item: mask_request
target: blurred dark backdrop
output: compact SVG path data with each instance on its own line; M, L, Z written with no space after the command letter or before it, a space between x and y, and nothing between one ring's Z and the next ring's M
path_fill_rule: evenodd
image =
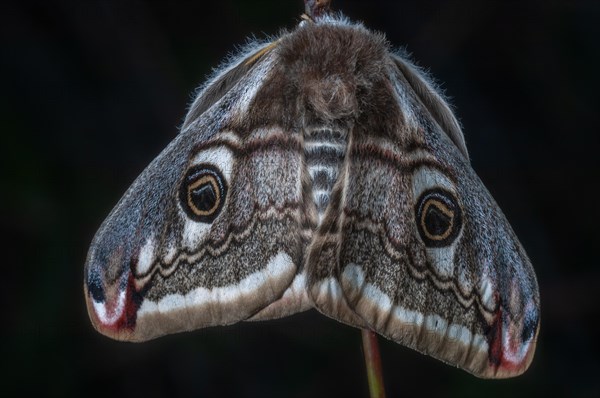
M139 345L111 341L95 332L88 320L82 292L83 264L93 233L132 181L176 134L194 90L220 61L253 33L259 37L295 26L303 9L302 1L143 1L25 1L0 4L0 106L2 142L2 228L4 258L0 294L3 311L0 396L37 392L44 395L169 396L368 396L358 331L311 312L278 321L241 324L170 336ZM509 1L467 0L445 1L335 1L333 6L373 29L384 31L393 44L407 47L419 64L428 68L451 97L464 128L474 167L502 208L534 263L542 293L542 327L536 356L530 370L520 378L502 381L484 381L393 343L381 341L388 396L599 396L600 392L599 334L594 324L598 317L600 216L596 186L600 176L597 92L600 66L600 1Z

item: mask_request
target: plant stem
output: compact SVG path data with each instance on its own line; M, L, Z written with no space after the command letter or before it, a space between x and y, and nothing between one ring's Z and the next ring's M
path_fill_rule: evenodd
M381 360L377 336L372 330L361 329L363 347L370 394L370 398L385 398L385 391L384 387Z

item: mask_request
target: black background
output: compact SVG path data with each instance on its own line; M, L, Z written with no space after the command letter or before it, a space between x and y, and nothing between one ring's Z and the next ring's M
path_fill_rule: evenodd
M133 180L176 134L194 90L220 61L253 33L259 37L295 26L303 9L302 1L147 1L54 1L1 3L0 8L0 87L3 253L0 295L2 307L2 365L0 395L22 395L33 391L44 395L171 396L368 396L358 330L334 322L312 311L282 320L214 328L166 337L143 344L116 343L96 333L88 320L82 292L83 264L93 233ZM419 64L428 68L450 96L463 126L474 167L505 213L530 256L539 279L542 301L542 325L537 352L530 370L519 378L500 381L482 380L393 343L381 340L387 396L528 396L532 395L593 396L600 394L599 333L593 325L598 317L598 249L600 238L597 185L600 177L597 91L600 71L600 1L350 1L336 0L334 6L373 29L385 32L392 44L407 47Z

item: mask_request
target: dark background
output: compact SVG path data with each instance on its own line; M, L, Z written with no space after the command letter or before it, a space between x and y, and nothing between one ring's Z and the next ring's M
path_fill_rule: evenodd
M276 34L282 27L293 28L303 10L302 0L242 1L112 1L58 1L1 3L0 8L0 72L1 180L3 253L0 295L2 309L1 396L35 392L45 395L170 396L368 396L358 330L337 323L312 311L283 320L206 329L139 344L116 343L96 333L88 320L82 292L83 267L88 246L98 226L137 175L177 133L194 90L223 58L250 35ZM600 178L597 92L600 66L600 1L350 1L336 0L334 6L373 29L385 32L394 45L407 47L419 64L428 68L450 96L462 121L473 166L502 208L532 260L539 279L542 302L542 325L536 356L530 370L519 378L500 381L482 380L393 343L381 340L388 396L599 396L598 290L599 198L596 188Z

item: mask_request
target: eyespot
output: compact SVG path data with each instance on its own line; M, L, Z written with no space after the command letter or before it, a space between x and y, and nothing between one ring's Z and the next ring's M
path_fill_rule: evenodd
M190 218L196 221L206 223L211 223L219 214L224 204L227 193L227 186L224 178L220 171L212 165L206 164L200 164L194 166L187 171L179 190L179 198L182 207Z
M444 247L449 245L454 241L461 229L462 225L462 214L461 209L454 194L444 189L437 188L423 192L417 202L415 209L417 228L422 239L427 247Z

